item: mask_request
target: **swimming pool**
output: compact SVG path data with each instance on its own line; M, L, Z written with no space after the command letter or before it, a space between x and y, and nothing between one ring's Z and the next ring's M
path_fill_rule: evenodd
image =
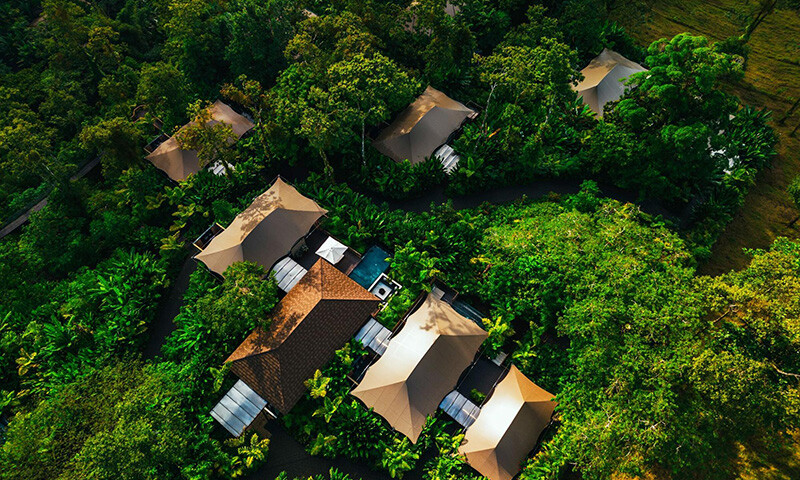
M387 260L390 256L388 252L377 246L372 246L367 251L360 262L352 271L349 276L364 288L369 289L378 277L388 269L389 263Z

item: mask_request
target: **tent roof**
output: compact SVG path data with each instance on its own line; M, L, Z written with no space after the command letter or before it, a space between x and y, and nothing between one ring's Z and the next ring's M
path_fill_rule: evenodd
M158 168L164 171L171 178L176 181L185 180L189 175L197 173L200 169L196 151L192 150L182 150L175 136L164 141L150 154L146 158ZM211 119L210 124L223 123L229 124L237 138L241 138L246 132L253 128L253 123L243 116L237 113L226 104L218 100L211 107ZM196 125L196 121L192 121L180 128L179 132L192 125Z
M379 305L378 299L325 260L320 259L278 304L272 314L272 323L268 329L258 328L251 333L225 361L232 362L231 370L282 413L287 413L302 396L305 391L304 381L331 359L337 349L342 347L360 328Z
M549 422L556 404L552 399L553 395L539 387L522 374L513 364L506 377L498 384L490 398L481 409L476 421L467 429L463 443L459 448L459 452L465 455L469 464L479 472L491 480L510 480L522 469L522 464L536 444L539 436Z
M369 368L361 383L351 392L388 421L392 427L416 442L424 425L427 416L434 413L442 399L455 387L461 374L472 362L487 333L475 323L458 314L449 304L429 294L423 304L408 318L404 327L390 342L385 352L379 360Z
M239 214L225 230L211 240L206 248L194 257L204 263L214 272L223 275L228 266L237 261L253 261L271 269L277 260L288 254L295 242L307 234L316 221L327 212L312 200L300 194L296 189L279 178L267 191L257 197L248 208Z
M605 49L600 55L591 61L589 65L581 71L585 79L577 85L572 87L589 107L602 118L604 105L608 102L619 100L625 92L625 86L622 81L634 73L646 71L644 67L611 50Z
M445 143L450 135L460 127L464 120L475 112L464 105L450 98L440 91L428 86L424 93L420 96L410 105L387 127L383 130L373 142L374 147L384 154L397 161L408 159L413 163L417 163L432 155L436 148Z
M620 66L639 71L647 71L641 65L626 58L620 54L606 48L585 67L581 72L585 79L573 88L578 92L591 88L596 87L615 67Z

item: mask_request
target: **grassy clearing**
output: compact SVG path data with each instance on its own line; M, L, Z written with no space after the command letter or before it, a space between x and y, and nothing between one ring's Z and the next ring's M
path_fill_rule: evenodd
M777 123L800 95L800 15L795 11L777 10L754 32L749 43L751 50L744 79L740 84L729 86L744 102L759 107L765 107L773 112L773 125L779 134L778 155L771 168L761 173L739 211L714 247L712 258L701 269L701 273L716 275L734 269L741 269L750 261L742 248L767 248L777 236L800 237L800 230L788 228L788 223L798 214L786 192L786 187L794 176L800 174L800 131L795 138L788 135L800 121L800 108L783 124ZM684 32L703 35L716 41L741 34L746 21L742 13L753 7L754 2L745 0L661 0L647 5L640 0L618 6L611 15L643 44ZM759 443L741 446L736 477L740 480L787 480L800 478L800 433L794 432L791 439L774 438L769 446Z
M792 178L800 172L800 131L794 139L788 135L800 120L800 109L782 125L776 123L800 95L800 16L796 11L776 10L754 32L749 43L751 50L744 79L740 84L729 86L744 102L773 111L773 125L780 135L779 154L771 169L762 172L747 197L743 206L715 245L712 257L701 269L702 273L715 275L732 269L740 269L749 262L749 257L743 252L743 248L767 248L778 235L796 238L800 235L797 225L793 230L786 225L798 214L785 190ZM612 11L612 16L643 44L684 32L703 35L716 41L741 34L746 21L744 14L754 7L754 2L746 0L661 0L657 2L634 1L621 4Z

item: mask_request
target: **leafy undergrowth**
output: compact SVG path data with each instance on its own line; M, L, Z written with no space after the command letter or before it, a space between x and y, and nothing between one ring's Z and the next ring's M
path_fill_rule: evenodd
M778 154L771 168L761 172L739 211L715 245L711 259L700 268L700 273L716 275L734 269L742 269L751 259L742 248L765 248L778 236L793 238L800 236L800 229L787 227L789 223L797 214L785 189L794 176L800 173L800 131L795 138L788 136L800 121L800 108L782 124L780 120L800 95L800 85L797 81L800 76L800 15L795 11L777 9L754 31L749 43L750 50L744 81L729 88L748 104L773 111L773 125L779 134ZM629 2L614 9L611 14L620 23L642 44L647 44L659 38L670 37L682 32L701 34L718 41L741 34L747 21L746 13L754 8L754 3L746 0L663 0L647 6L642 2Z

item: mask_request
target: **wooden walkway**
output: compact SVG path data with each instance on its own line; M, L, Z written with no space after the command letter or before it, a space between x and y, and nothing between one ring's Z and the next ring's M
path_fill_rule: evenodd
M40 210L46 206L48 202L48 197L45 197L37 203L24 212L19 216L4 226L0 231L0 240L28 221L31 214ZM76 181L84 176L100 163L101 156L99 155L91 161L87 163L69 179L72 181Z

